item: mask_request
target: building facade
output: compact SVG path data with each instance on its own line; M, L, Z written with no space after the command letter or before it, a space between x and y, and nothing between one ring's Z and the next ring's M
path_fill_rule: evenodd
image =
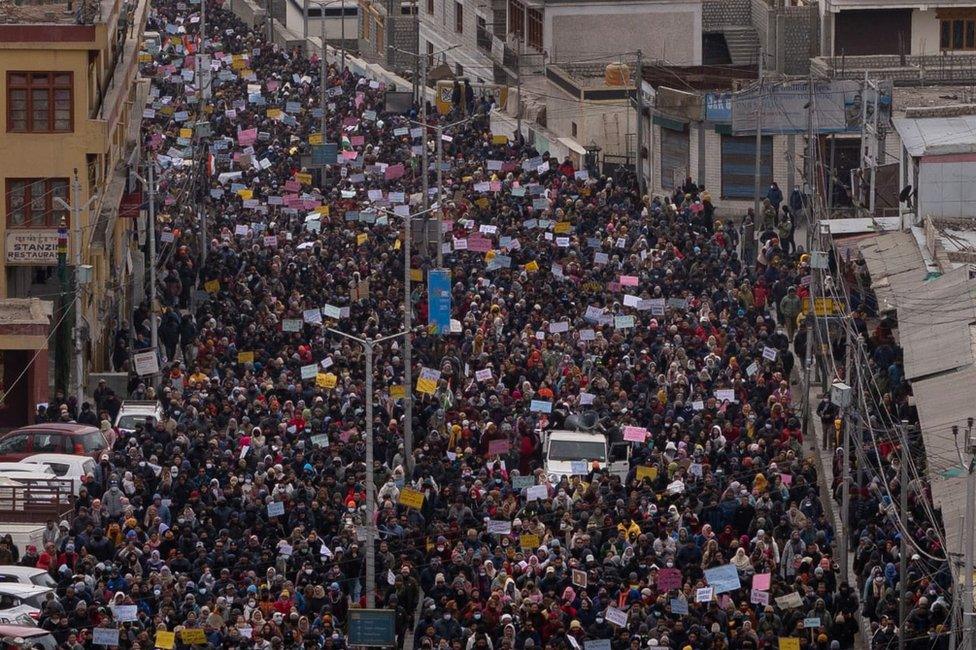
M86 368L105 368L113 330L126 320L130 309L128 279L134 266L133 230L140 197L128 171L138 160L136 152L147 85L139 81L139 60L149 0L89 0L82 2L8 5L0 14L0 73L6 84L0 96L5 123L0 132L0 180L4 188L0 240L4 244L3 271L0 275L0 298L55 297L64 291L57 272L58 226L65 219L70 233L69 266L80 249L81 264L89 267L90 281L82 287L81 327Z

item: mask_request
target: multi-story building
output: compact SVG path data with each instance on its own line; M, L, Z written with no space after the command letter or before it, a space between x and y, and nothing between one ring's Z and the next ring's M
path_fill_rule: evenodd
M134 217L139 214L139 198L129 173L133 162L148 85L139 81L139 60L149 0L82 0L42 3L28 0L0 5L0 76L5 82L0 98L0 113L5 119L0 132L0 178L6 199L0 203L0 239L4 247L0 277L0 298L53 298L64 291L57 273L58 226L65 219L70 235L69 266L77 250L89 281L81 286L81 328L86 369L101 370L106 367L113 332L131 311L131 288L126 281L138 263L133 246Z

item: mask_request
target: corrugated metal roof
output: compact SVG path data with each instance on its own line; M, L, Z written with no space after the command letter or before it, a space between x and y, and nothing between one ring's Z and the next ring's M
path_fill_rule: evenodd
M877 295L880 311L889 311L898 307L897 296L906 294L912 287L925 278L926 269L915 238L908 232L893 232L872 237L860 243L859 248L868 268L872 282L871 287Z
M933 155L968 153L976 152L976 114L956 117L920 118L911 118L897 117L892 120L895 129L898 133L906 150L914 157Z
M957 472L947 475L947 471L960 467L956 445L951 429L954 424L960 427L959 445L963 445L967 418L973 416L976 408L976 366L969 366L963 369L912 383L926 452L928 471L934 505L942 511L949 552L959 552L962 548L962 537L966 498L965 474L956 477Z
M976 303L973 296L975 283L969 279L968 268L962 267L933 280L917 282L908 286L907 291L894 290L894 299L898 306L898 325L900 342L904 351L904 362L906 377L911 380L973 364L973 342L969 325L976 320Z

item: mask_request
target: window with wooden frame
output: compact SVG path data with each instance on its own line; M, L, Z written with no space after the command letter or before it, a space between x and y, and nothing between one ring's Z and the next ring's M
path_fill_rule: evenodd
M976 51L976 10L970 9L940 9L935 13L940 23L940 49L944 51L948 50L961 51Z
M527 42L529 46L538 50L542 49L543 34L542 19L542 14L540 10L536 9L528 9L527 14Z
M62 218L68 219L68 212L61 207L55 199L60 198L67 203L69 191L69 182L67 178L27 179L7 178L6 183L6 200L7 228L35 228L58 228Z
M518 0L509 0L508 5L508 32L520 37L524 36L525 7L523 3Z
M463 33L463 7L462 3L455 1L455 31L458 33Z
M69 72L7 72L7 131L18 133L68 133L73 131L73 74Z
M426 5L427 13L431 16L434 12L434 0L427 0Z

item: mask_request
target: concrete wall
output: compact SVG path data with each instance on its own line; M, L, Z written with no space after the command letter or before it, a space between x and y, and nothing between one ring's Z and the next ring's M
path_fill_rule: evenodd
M718 216L722 218L734 217L739 218L753 205L753 200L730 200L722 198L722 182L721 169L722 159L722 135L715 132L714 127L706 124L700 129L698 123L691 123L689 127L689 173L698 184L703 183L711 195L714 204L719 211ZM795 166L799 159L790 153L790 145L788 136L773 136L773 178L787 196L793 182L799 182L800 175ZM660 176L661 154L661 126L653 126L654 138L649 189L652 194L669 194L670 190L662 189ZM797 142L796 147L803 146ZM704 146L700 143L704 139Z
M420 23L419 45L421 53L427 53L427 43L432 44L435 53L459 45L442 56L435 57L437 63L443 58L454 70L459 63L464 75L474 81L491 83L493 79L492 61L488 54L477 47L477 12L479 8L475 3L462 0L462 32L455 30L455 21L458 4L453 0L433 0L434 14L427 13L427 0L420 0ZM493 22L490 18L485 22Z
M543 19L543 42L552 60L568 60L642 50L645 57L665 61L672 65L701 65L702 8L700 2L674 2L665 4L593 4L547 5Z
M766 0L752 0L752 23L757 32L760 45L767 54L766 60L767 68L786 74L807 74L809 70L809 57L818 55L820 48L820 20L818 6L790 6L780 7L770 6Z
M925 55L940 54L940 22L937 18L934 10L917 10L912 11L912 29L911 55Z
M727 26L751 26L752 0L705 0L702 4L702 28L704 32L716 32Z

